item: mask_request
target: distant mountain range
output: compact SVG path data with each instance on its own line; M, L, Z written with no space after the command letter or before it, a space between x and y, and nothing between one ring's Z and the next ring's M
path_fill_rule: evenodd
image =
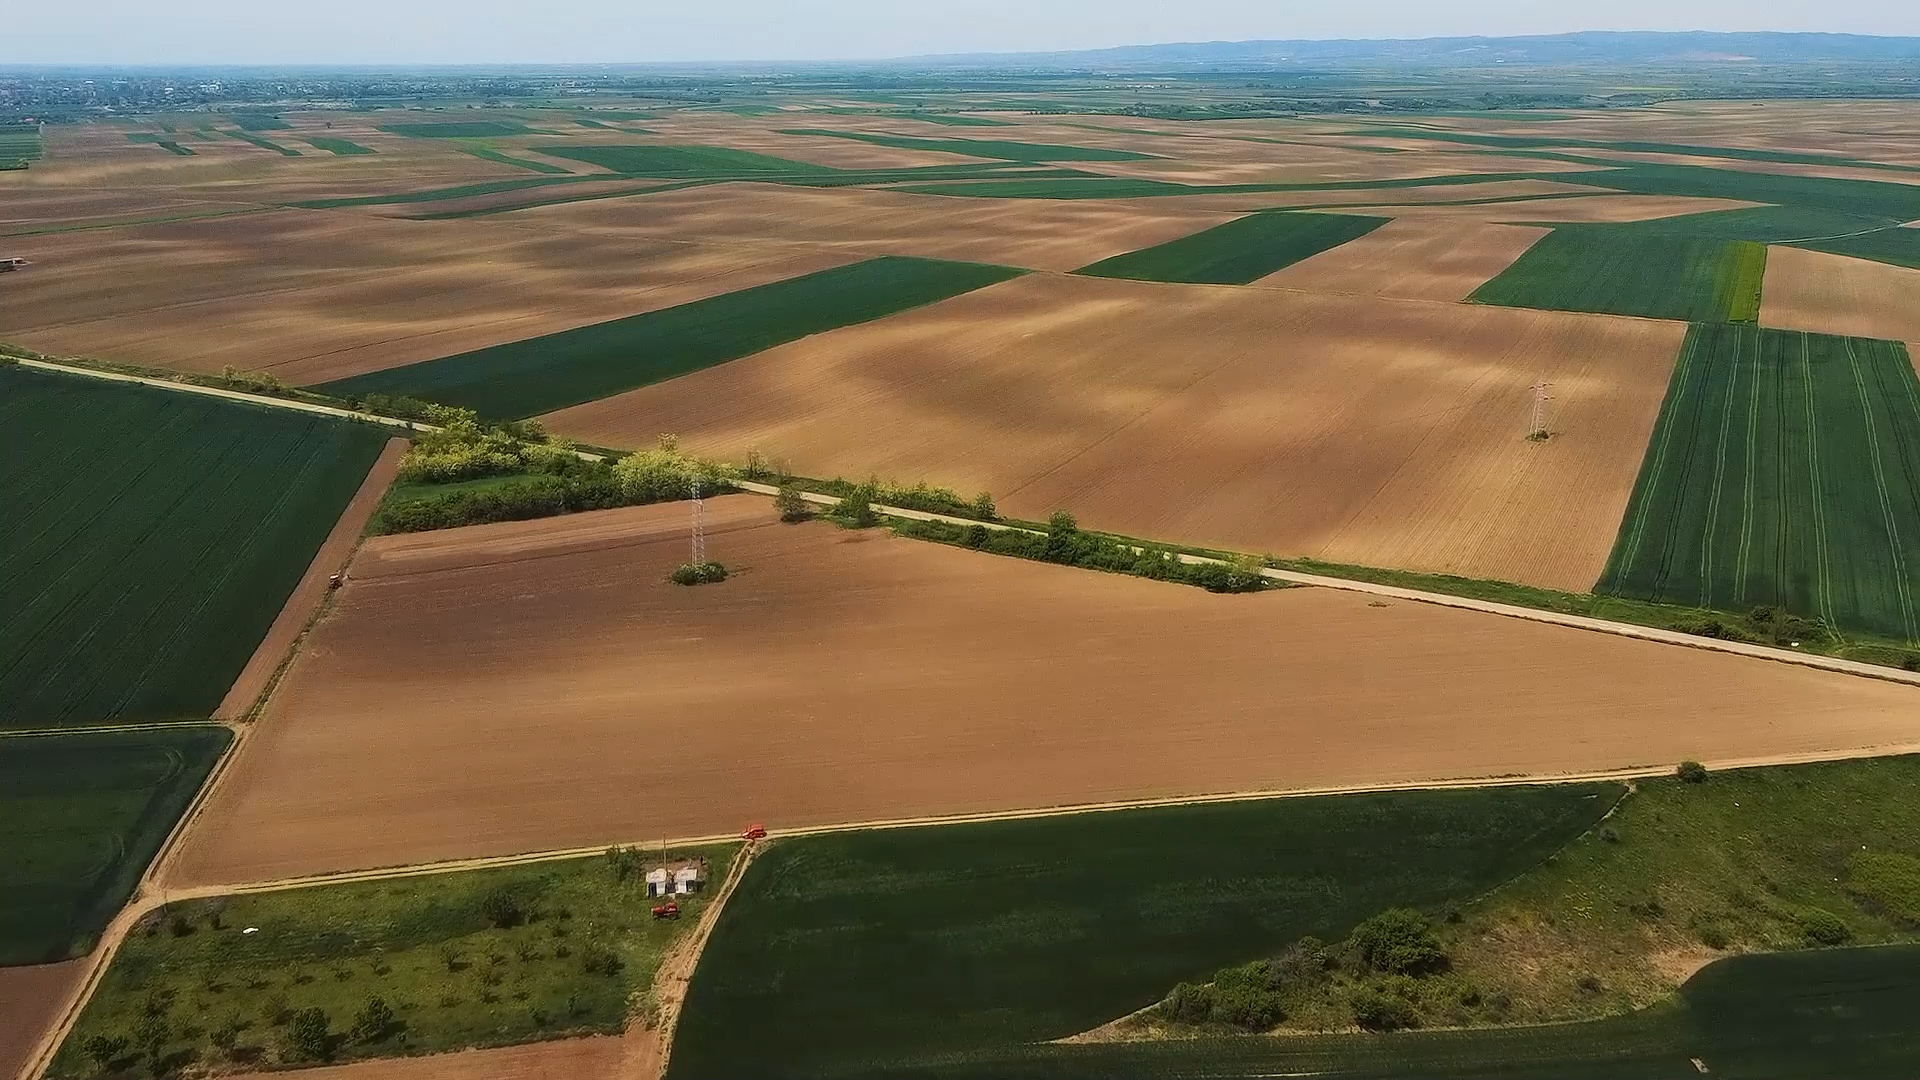
M1037 53L954 54L916 57L912 61L944 65L1018 65L1053 68L1110 69L1414 64L1450 67L1607 65L1710 62L1775 64L1920 60L1920 38L1817 33L1592 32L1537 36L1392 39L1280 40L1142 45L1080 51Z

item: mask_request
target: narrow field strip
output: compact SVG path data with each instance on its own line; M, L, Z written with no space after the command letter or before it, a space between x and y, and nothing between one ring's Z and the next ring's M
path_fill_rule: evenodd
M1268 212L1253 214L1159 245L1106 259L1074 271L1085 276L1186 283L1247 284L1310 257L1366 235L1391 220L1386 218L1326 213Z
M321 392L355 398L370 394L400 394L466 407L490 417L523 417L553 411L708 368L813 334L878 319L1020 276L1025 271L998 266L887 256L630 317L322 384Z

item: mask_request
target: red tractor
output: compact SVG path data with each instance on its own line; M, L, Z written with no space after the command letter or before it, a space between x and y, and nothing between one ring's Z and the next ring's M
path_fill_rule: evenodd
M678 919L680 912L677 901L669 901L664 904L652 906L651 912L654 919Z
M756 823L749 826L743 833L743 838L748 841L755 841L765 839L769 833L763 824Z

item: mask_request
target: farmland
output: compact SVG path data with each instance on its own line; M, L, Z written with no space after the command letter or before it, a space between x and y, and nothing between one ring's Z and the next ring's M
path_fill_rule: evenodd
M1180 795L1513 774L1557 774L1696 757L1712 760L1920 742L1909 687L1448 609L1309 588L1238 596L1011 559L823 524L781 525L761 498L738 496L708 501L708 550L735 571L725 583L688 591L665 580L686 557L686 508L670 504L371 539L204 812L222 827L192 832L173 865L174 885L204 885L654 837L729 834L753 819L784 827Z
M1363 236L1387 222L1387 218L1309 213L1253 214L1155 247L1110 258L1080 269L1078 273L1091 276L1188 283L1246 284L1307 258Z
M523 124L510 120L491 119L473 121L413 122L381 125L380 130L393 134L411 138L436 139L480 139L526 134L531 131Z
M147 730L0 737L0 814L9 824L0 848L0 965L51 963L87 953L103 928L131 894L139 878L231 739L229 731L216 726L189 726Z
M583 162L624 174L668 178L689 178L732 177L757 174L800 175L827 175L834 171L825 167L725 147L654 145L573 146L545 144L534 147L549 155Z
M1701 326L1691 329L1600 591L1732 609L1774 604L1842 629L1861 629L1908 641L1920 639L1920 619L1912 594L1913 568L1920 558L1920 392L1906 347L1892 342L1729 326Z
M1468 297L1478 303L1695 321L1753 321L1757 316L1766 248L1750 242L1670 234L1652 229L1598 225L1559 227L1529 249L1503 273Z
M669 382L545 416L551 431L600 446L642 446L669 430L693 452L739 462L753 448L805 475L926 479L966 492L989 491L1011 515L1037 521L1065 506L1087 526L1162 541L1587 590L1602 571L1685 330L1680 324L1264 288L1180 285L1036 274L886 320L810 338ZM1525 441L1531 385L1544 377L1555 385L1549 442Z
M1760 321L1764 326L1856 337L1866 337L1920 343L1920 307L1909 300L1920 293L1920 270L1789 247L1779 247L1771 250L1766 287L1760 310ZM1920 230L1902 230L1920 238Z
M1150 155L1122 150L964 138L934 139L881 135L818 129L797 129L783 132L787 134L841 138L900 149L943 152L982 158L1024 162L1091 161L1134 161L1148 159Z
M1435 904L1480 893L1548 855L1600 818L1622 791L1612 784L1263 801L809 838L778 843L749 868L694 976L668 1074L676 1078L895 1074L941 1061L1069 1036L1151 1003L1171 982L1273 948L1309 932L1336 937L1364 916L1392 904ZM833 986L834 994L794 994L792 986ZM749 1041L737 1036L750 1017L757 1034Z
M516 867L179 902L157 911L135 930L117 954L49 1075L59 1079L113 1074L79 1051L88 1038L141 1031L141 1019L160 1001L161 1037L129 1048L128 1059L228 1067L432 1053L468 1047L500 1046L592 1032L616 1033L626 1025L629 999L648 992L666 950L696 922L705 897L684 897L680 921L652 919L640 874L649 866L702 861L712 883L725 875L733 844L635 855L629 866L601 856ZM288 1019L310 1008L324 1011L333 1034L319 1047L301 1048ZM384 1024L355 1024L373 997L389 1006Z
M694 372L822 331L877 319L1014 277L1021 271L1008 268L897 257L884 257L624 319L323 384L326 391L351 398L372 393L407 395L468 408L492 417L521 417L551 411Z

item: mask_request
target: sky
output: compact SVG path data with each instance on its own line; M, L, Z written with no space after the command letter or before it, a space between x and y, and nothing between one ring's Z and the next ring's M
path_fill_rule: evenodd
M614 63L870 59L938 53L1068 50L1134 44L1216 40L1538 34L1582 30L1768 30L1920 35L1920 4L1910 0L1618 0L1602 5L1526 0L959 0L320 0L308 4L279 0L8 0L0 22L0 63L202 64L207 63Z

